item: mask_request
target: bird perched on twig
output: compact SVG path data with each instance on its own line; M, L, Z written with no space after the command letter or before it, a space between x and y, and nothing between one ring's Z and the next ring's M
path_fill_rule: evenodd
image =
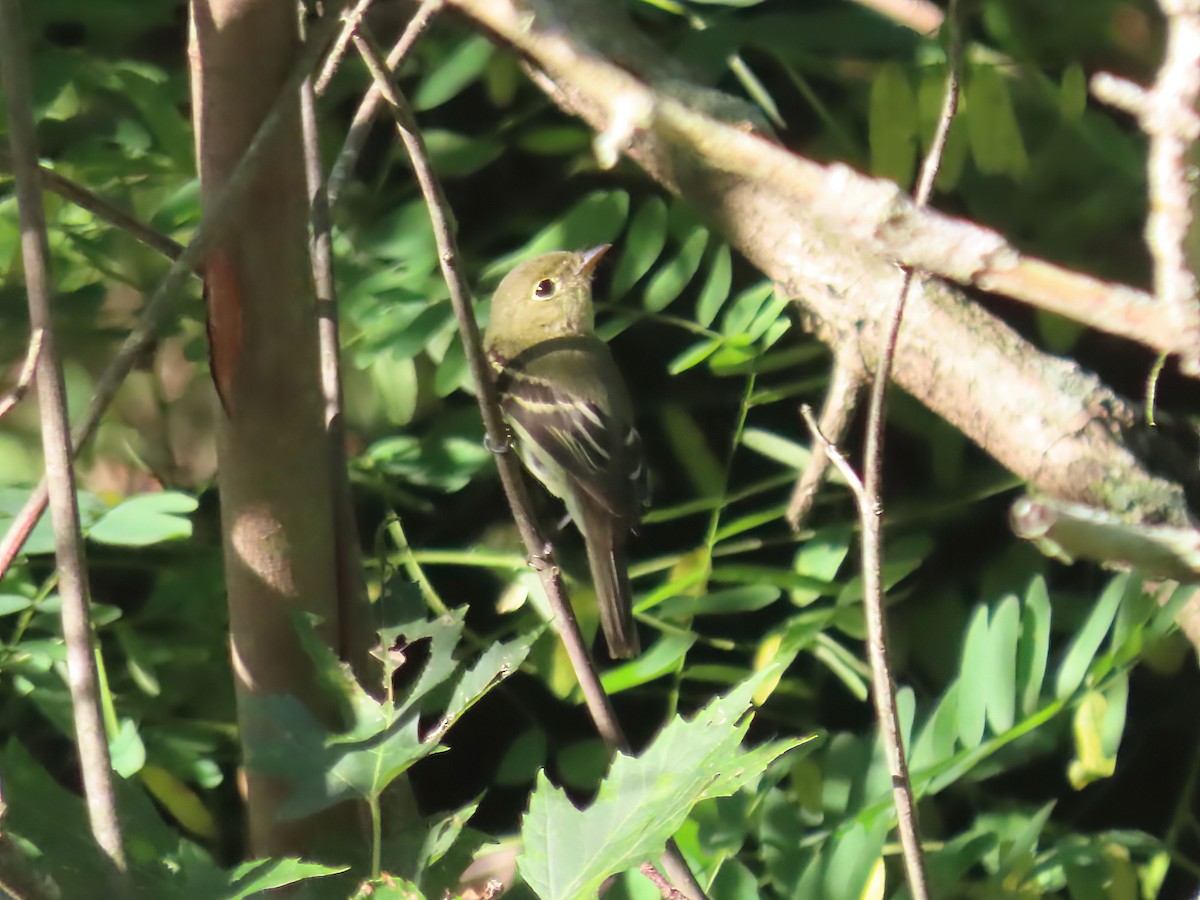
M484 343L506 419L513 432L518 453L527 469L553 494L562 499L583 536L599 606L601 623L611 655L623 659L639 653L625 549L629 531L637 524L645 490L640 437L634 427L631 401L620 373L607 346L595 335L591 283L594 270L609 244L582 251L547 253L519 264L502 280L494 296Z

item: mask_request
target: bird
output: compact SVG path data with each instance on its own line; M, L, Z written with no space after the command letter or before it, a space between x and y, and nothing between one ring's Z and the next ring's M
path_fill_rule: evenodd
M549 252L520 263L504 277L494 293L484 346L505 419L524 467L553 495L563 500L570 516L583 537L599 607L601 625L612 658L634 658L641 650L634 621L626 552L627 538L638 522L647 489L641 439L635 427L632 402L621 373L607 345L595 334L592 283L593 271L611 245L603 244L586 250Z

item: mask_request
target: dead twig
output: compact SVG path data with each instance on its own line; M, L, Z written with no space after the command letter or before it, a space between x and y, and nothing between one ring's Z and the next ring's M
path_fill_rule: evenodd
M857 407L858 397L866 380L866 373L857 347L843 346L836 353L829 384L820 415L819 424L822 431L835 444L842 440ZM829 462L822 443L815 442L809 462L795 484L786 512L786 518L793 531L798 531L811 508Z

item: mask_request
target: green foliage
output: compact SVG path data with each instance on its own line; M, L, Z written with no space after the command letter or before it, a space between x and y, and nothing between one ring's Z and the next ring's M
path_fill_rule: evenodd
M518 260L552 248L615 244L598 280L599 324L631 383L648 452L654 499L632 544L637 614L646 652L601 674L640 753L612 758L584 724L580 694L499 498L427 215L390 134L375 134L334 216L348 428L359 527L367 537L397 508L412 546L374 549L366 572L380 623L381 684L360 687L300 623L339 722L334 728L284 693L253 699L239 734L227 649L211 461L213 427L197 289L164 326L155 365L133 377L82 466L81 517L89 547L103 702L138 891L147 898L243 897L291 883L315 897L462 897L459 877L474 858L521 854L516 896L587 897L612 873L611 898L658 896L638 870L673 836L713 898L903 896L885 756L870 719L854 512L835 474L799 536L784 523L790 488L812 454L795 406L821 401L830 355L797 327L788 298L743 262L718 228L651 184L627 161L600 172L585 125L564 119L525 79L516 58L456 24L440 24L422 38L402 76L457 214L462 258L486 323L489 289ZM1171 624L1191 588L1164 597L1137 577L1052 565L1006 535L998 495L1014 485L954 430L896 395L890 411L885 578L902 717L936 896L1104 898L1165 895L1196 878L1194 784L1162 764L1148 787L1130 743L1162 740L1162 720L1181 718L1160 694L1192 689L1189 654ZM963 107L951 131L933 202L1008 234L1034 253L1111 278L1143 279L1144 158L1139 134L1086 99L1096 60L1150 80L1154 62L1148 4L1109 0L1030 4L985 0L970 21ZM754 102L790 149L819 160L838 160L908 185L936 124L946 73L945 47L886 20L860 4L626 0L636 24L702 79ZM199 214L177 4L165 0L24 3L31 28L42 157L177 240L194 230ZM63 896L90 897L106 875L73 784L71 723L50 527L43 519L0 587L0 730L17 737L0 752L6 834ZM46 194L60 323L73 409L77 408L166 262L87 212ZM282 859L242 862L234 773L242 757L292 786L283 813L293 817L354 799L374 814L363 852L332 863ZM41 466L35 416L22 404L0 424L0 531L10 526ZM0 355L16 363L26 335L15 205L0 184ZM367 80L348 60L321 106L323 149L332 151ZM389 785L405 771L423 788L421 833L388 832ZM553 538L581 623L594 629L594 608L569 527ZM1058 321L1035 323L1045 345L1067 354L1082 337ZM420 588L433 620L393 574L400 567ZM1145 821L1177 823L1147 834Z
M569 900L593 896L606 877L660 855L667 840L679 829L691 808L704 799L728 796L759 776L778 756L804 743L804 739L786 739L743 752L738 747L751 722L746 713L756 686L772 673L768 670L755 676L719 700L714 700L690 721L675 720L667 726L637 759L618 753L607 777L602 781L595 801L585 810L577 810L566 796L540 775L522 826L524 851L517 861L523 876L539 897Z

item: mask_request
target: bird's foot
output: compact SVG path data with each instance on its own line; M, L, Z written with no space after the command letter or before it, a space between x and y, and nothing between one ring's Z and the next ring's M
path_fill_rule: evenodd
M483 441L485 448L494 453L500 454L508 452L512 445L511 436L506 434L502 441L495 441L490 433L485 433Z

